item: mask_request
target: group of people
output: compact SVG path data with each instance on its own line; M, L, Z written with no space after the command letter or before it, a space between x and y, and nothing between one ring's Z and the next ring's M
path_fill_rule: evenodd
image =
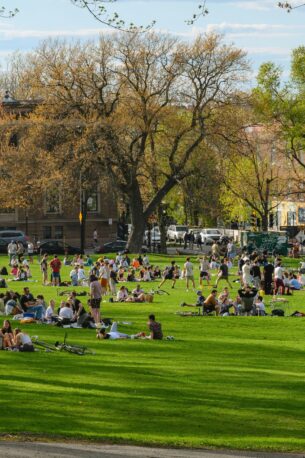
M221 293L217 296L217 290L213 289L205 299L201 290L197 292L197 301L191 304L184 302L180 303L182 307L196 307L202 309L202 314L205 315L215 312L217 316L240 315L255 315L262 316L266 315L266 311L263 296L263 292L247 285L246 287L239 289L237 297L234 300L230 295L229 287L225 287Z
M6 319L3 323L2 327L0 330L0 349L19 351L26 352L30 352L34 351L34 347L31 339L29 335L18 328L13 329L10 321Z

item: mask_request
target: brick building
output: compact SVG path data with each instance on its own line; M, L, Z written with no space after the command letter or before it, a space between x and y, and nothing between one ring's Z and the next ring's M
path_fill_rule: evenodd
M78 204L72 203L55 193L53 196L42 194L40 200L41 204L25 209L20 208L12 209L0 209L0 230L7 229L18 229L23 230L33 241L48 239L58 239L63 240L75 246L80 246L80 225L79 218L80 208ZM94 229L97 229L99 242L103 243L107 241L115 240L117 235L117 205L115 195L106 176L96 191L89 196L87 200L87 204L88 212L86 226L86 240L85 244L87 248L92 245ZM17 120L26 117L29 113L33 111L40 101L36 100L15 100L6 92L2 102L2 109L4 113L9 113ZM39 192L38 189L33 192Z

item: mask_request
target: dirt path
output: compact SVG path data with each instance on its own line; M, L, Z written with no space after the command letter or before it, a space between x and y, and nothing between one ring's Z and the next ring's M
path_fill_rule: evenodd
M26 442L0 441L0 457L13 458L111 458L201 458L291 458L305 458L305 454L300 454L248 452L220 451L214 451L175 449L168 449L128 446L104 445L76 443L58 443Z

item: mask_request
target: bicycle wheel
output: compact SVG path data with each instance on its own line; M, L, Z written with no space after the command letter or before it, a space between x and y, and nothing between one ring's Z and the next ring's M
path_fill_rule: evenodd
M52 351L56 351L57 349L55 345L50 344L43 341L40 341L36 339L32 339L33 346L34 345L36 345L47 350Z

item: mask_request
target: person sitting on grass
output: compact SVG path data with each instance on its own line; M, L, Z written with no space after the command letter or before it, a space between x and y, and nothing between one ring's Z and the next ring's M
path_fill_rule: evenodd
M46 322L50 323L58 320L58 316L55 311L55 302L52 298L49 302L49 305L46 310L44 319L45 319Z
M228 287L225 287L221 294L220 294L218 298L218 302L221 307L220 315L221 314L222 315L226 315L226 316L230 314L230 308L234 307L234 314L237 314L237 310L233 300L229 297L229 291Z
M133 291L132 290L132 295L134 296L127 298L127 300L125 301L132 302L145 302L145 293L143 289L141 287L139 283Z
M59 314L60 322L63 324L69 324L76 320L74 320L74 315L72 307L69 301L62 301L60 307Z
M248 285L247 285L243 288L238 290L238 292L241 303L239 307L239 311L248 315L255 313L254 301L257 294L257 289L253 287L252 288Z
M197 294L197 300L195 304L188 304L184 302L183 302L179 305L182 307L203 307L204 301L205 301L205 297L203 295L201 290L198 290L196 294Z
M127 288L123 285L124 286L121 286L117 294L117 302L126 302L126 301L128 297L128 292Z
M217 290L213 289L210 294L205 300L203 304L203 314L208 314L215 311L216 312L216 316L219 316L221 308L220 304L218 302L216 297L217 293Z
M256 315L261 316L265 316L266 314L264 301L263 303L263 297L259 295L255 301L255 309Z
M2 348L6 349L7 348L12 348L14 344L14 337L13 332L10 321L8 320L4 320L3 325L0 331L0 336L2 339Z
M156 321L155 316L154 314L150 314L149 317L149 319L147 323L148 328L150 332L150 335L146 337L146 338L154 340L161 340L163 339L163 335L161 323Z
M292 290L301 290L302 288L302 284L299 282L294 274L291 274L289 282L289 288Z
M14 347L20 351L21 352L34 352L34 348L33 344L29 335L21 331L21 329L17 328L16 328L14 332Z
M24 293L21 297L20 300L20 304L24 312L27 312L34 313L37 320L42 320L43 314L43 307L42 305L37 303L30 291L28 287L24 287Z

